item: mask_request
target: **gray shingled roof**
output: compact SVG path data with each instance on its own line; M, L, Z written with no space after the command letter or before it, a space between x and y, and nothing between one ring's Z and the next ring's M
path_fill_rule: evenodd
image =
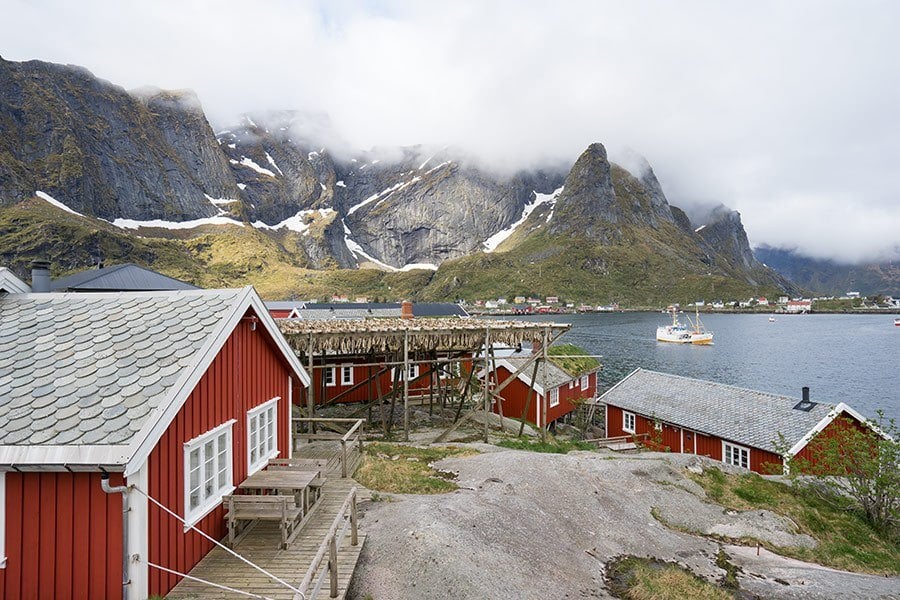
M546 386L544 384L543 371L543 365L539 366L537 371L536 382L541 388L545 387L552 389L561 386L580 377L574 377L558 366L551 360L547 360L546 376ZM507 362L512 366L513 370L520 368L529 358L528 356L522 358L516 357L505 357L502 359L498 359L497 363ZM524 370L521 377L529 383L533 372L533 365Z
M91 269L51 281L51 290L56 291L150 291L173 290L194 290L199 288L190 284L164 275L153 270L130 263L126 263L99 269Z
M835 407L817 402L809 412L793 409L800 399L740 388L722 384L651 371L638 369L600 397L599 401L666 422L748 446L775 452L774 442L779 431L792 446L817 425Z
M245 290L213 290L147 293L33 294L0 297L0 424L0 445L20 446L53 445L126 445L141 428L151 411L167 398L176 381L198 362L198 352L223 325L223 318L232 311Z

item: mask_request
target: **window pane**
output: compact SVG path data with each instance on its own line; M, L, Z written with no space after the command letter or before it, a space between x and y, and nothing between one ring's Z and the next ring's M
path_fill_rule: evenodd
M191 450L189 459L190 465L190 469L193 470L199 467L200 461L200 452L199 448Z

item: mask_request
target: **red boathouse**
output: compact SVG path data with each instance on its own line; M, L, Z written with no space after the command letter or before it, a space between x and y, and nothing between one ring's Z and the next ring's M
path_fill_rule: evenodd
M218 540L226 534L221 498L273 456L290 456L292 387L308 387L309 379L253 288L237 290L56 294L14 294L0 297L0 466L0 599L33 598L136 598L166 594L181 578L169 572L188 573L213 545L157 506L154 500ZM111 486L129 485L128 491L105 491L100 483L105 472ZM123 496L129 505L123 517Z
M868 427L865 417L844 403L833 406L809 400L808 388L803 388L803 397L799 399L652 371L638 368L600 397L597 402L606 406L606 431L608 437L636 435L649 447L666 451L703 455L728 464L760 473L780 472L784 467L784 457L779 451L779 433L790 447L785 454L789 457L802 456L811 460L808 445L817 435L829 435L849 421L859 428Z

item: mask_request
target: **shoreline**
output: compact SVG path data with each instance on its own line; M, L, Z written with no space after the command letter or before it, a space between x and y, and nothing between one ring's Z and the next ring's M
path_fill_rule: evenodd
M770 310L726 309L710 309L700 310L700 314L752 314L776 316L798 316L816 314L865 315L900 315L900 309L893 308L887 309L867 309L835 310L821 309L798 313ZM499 310L480 310L466 308L467 312L472 316L482 317L517 316L527 316L542 317L558 315L595 315L625 313L666 313L665 309L647 308L638 308L620 309L613 311L579 311L568 309L561 309L556 311L540 313L536 312L527 313ZM682 313L690 313L690 310L681 310Z

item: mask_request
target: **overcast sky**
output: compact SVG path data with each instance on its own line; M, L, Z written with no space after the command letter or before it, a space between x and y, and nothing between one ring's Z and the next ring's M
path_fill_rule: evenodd
M271 2L230 1L72 2L0 0L4 23L0 54L10 60L38 59L83 65L99 76L126 87L194 88L214 125L226 124L243 111L290 108L328 111L339 132L356 147L425 143L458 145L501 167L571 161L593 140L605 143L613 156L627 146L648 157L673 205L718 201L740 211L752 242L797 247L814 256L859 260L900 254L900 1L678 2L619 1Z

